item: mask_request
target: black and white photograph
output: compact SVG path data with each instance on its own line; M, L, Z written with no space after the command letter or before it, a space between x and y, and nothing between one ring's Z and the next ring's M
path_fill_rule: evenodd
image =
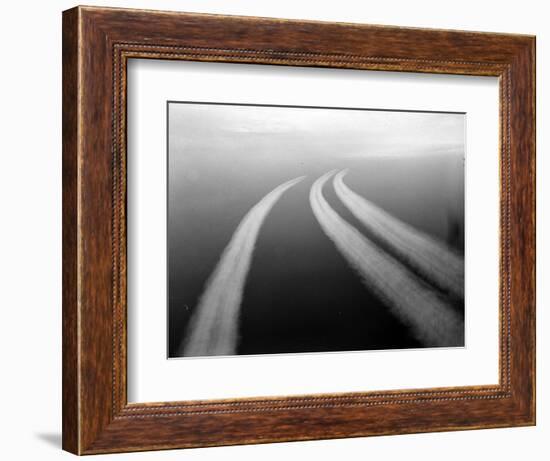
M464 346L464 208L465 114L349 108L228 104L169 101L168 106L168 298L169 358L378 350Z

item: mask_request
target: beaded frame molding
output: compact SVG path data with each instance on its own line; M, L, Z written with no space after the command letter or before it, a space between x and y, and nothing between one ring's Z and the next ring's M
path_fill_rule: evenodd
M63 449L78 454L85 454L360 436L531 425L535 424L535 38L531 36L348 24L89 7L77 7L63 12ZM126 73L128 59L134 58L242 63L493 76L500 78L500 281L499 385L313 395L136 404L126 401Z

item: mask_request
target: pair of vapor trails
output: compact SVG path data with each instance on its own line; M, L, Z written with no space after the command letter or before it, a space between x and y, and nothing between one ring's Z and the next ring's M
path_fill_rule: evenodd
M316 180L310 190L310 205L322 229L349 264L357 273L366 287L377 295L398 319L411 329L413 336L424 346L462 346L464 339L464 320L425 280L438 289L455 297L463 299L464 269L463 259L446 246L389 214L349 189L343 180L348 170L343 170L334 176L337 170L332 170ZM284 192L304 179L302 176L281 184L260 200L242 219L208 281L205 290L191 319L182 346L182 356L235 355L237 350L239 312L245 284L258 234L266 217ZM334 189L339 199L374 237L386 248L386 252L336 213L323 196L322 187L333 176ZM417 277L414 272L420 274L425 281Z

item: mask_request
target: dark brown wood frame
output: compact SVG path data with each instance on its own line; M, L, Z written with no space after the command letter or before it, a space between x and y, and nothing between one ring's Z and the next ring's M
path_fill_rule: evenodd
M390 27L86 7L79 7L63 12L63 449L83 454L284 441L528 425L535 424L535 37L528 36ZM501 187L500 212L500 380L499 385L247 399L129 404L126 398L126 243L125 239L126 161L126 64L132 58L204 61L495 76L500 80L500 167Z

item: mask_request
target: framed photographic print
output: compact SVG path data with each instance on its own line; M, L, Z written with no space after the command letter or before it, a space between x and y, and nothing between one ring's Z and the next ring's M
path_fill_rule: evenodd
M530 36L88 7L77 7L63 13L63 448L76 454L85 454L530 425L535 421L535 38Z

